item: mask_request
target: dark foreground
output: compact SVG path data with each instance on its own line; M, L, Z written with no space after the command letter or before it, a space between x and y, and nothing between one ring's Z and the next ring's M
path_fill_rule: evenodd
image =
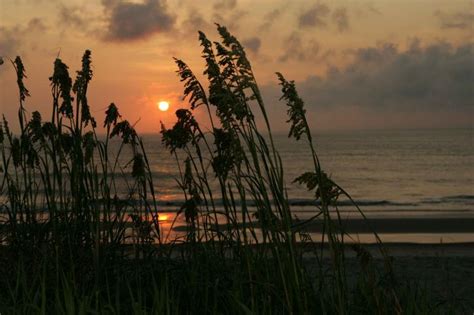
M430 244L396 243L388 243L384 245L393 259L393 268L398 281L404 285L407 291L416 287L421 288L422 295L414 297L420 303L426 300L438 305L440 313L452 311L461 314L471 314L474 310L474 243ZM357 281L359 273L363 272L357 259L349 250L346 260L347 264L348 276L352 281ZM368 249L374 256L377 265L383 265L383 260L377 256L378 251L375 245L368 245ZM305 261L308 266L314 266L314 259L307 257Z
M378 245L364 245L366 255L356 252L350 244L345 246L344 268L339 267L334 271L330 249L323 248L323 264L317 262L321 248L314 244L300 244L295 248L301 255L301 272L307 275L307 284L313 289L307 289L306 294L314 294L305 301L315 300L314 305L295 305L293 310L284 308L285 291L280 288L284 285L279 279L278 270L290 272L283 257L278 261L274 259L271 247L266 257L262 257L263 248L240 248L240 256L235 256L237 251L229 247L227 253L217 252L204 244L196 245L153 246L139 250L131 245L113 249L102 249L99 261L95 261L86 251L73 254L75 261L57 261L53 254L38 256L45 248L31 253L31 261L25 253L14 253L3 247L0 259L0 286L3 293L0 299L0 311L4 314L19 314L24 313L43 314L56 313L77 314L81 313L140 314L221 313L226 309L228 314L257 313L290 313L295 310L310 309L318 313L333 313L337 308L323 309L337 300L337 291L347 285L346 304L351 314L367 314L380 311L385 314L395 314L397 302L404 314L472 314L474 307L474 243L442 244L390 244L385 246L391 258L393 274L386 273L386 261L380 253ZM337 272L345 272L346 284L337 283ZM396 293L397 301L386 302L385 299ZM253 285L247 279L254 279Z

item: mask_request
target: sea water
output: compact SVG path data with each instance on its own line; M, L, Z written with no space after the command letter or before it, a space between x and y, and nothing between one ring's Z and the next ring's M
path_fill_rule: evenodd
M330 177L347 191L369 218L380 219L442 219L457 218L474 219L474 129L424 129L422 130L376 130L354 131L320 132L314 135L314 144L323 169ZM314 205L314 193L307 191L305 187L292 181L303 172L313 171L312 157L308 147L304 140L298 141L289 138L284 134L276 134L273 139L283 162L285 181L290 203L294 216L303 219L310 217L316 213ZM184 198L176 180L180 176L176 160L163 146L159 135L145 135L143 138L147 149L160 206L165 211L177 212ZM431 233L404 233L401 225L399 233L384 236L387 241L474 241L474 233L455 233L456 227L452 227L453 233L439 235L435 230ZM345 218L360 218L358 212L345 200L341 200L340 210Z

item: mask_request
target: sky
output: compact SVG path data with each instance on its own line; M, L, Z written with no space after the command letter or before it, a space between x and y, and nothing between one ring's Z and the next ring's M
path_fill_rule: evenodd
M273 130L283 132L288 129L285 104L279 101L280 93L275 71L282 72L287 79L295 80L297 88L305 103L310 126L316 130L386 129L401 128L450 128L474 126L474 0L335 0L331 1L293 0L188 0L0 0L0 54L6 62L0 66L0 112L13 122L17 116L18 98L15 75L8 59L20 55L24 62L28 77L25 83L31 94L25 106L30 113L37 110L45 115L50 113L52 103L48 78L52 74L53 62L58 55L68 65L72 78L79 68L83 51L91 49L94 75L89 91L89 101L93 115L100 121L107 106L114 101L123 117L136 125L138 132L154 133L160 131L160 120L169 125L174 122L174 110L189 106L182 98L182 84L177 76L173 56L184 60L205 83L204 68L197 32L201 30L212 40L219 40L214 23L225 25L239 39L246 49L269 112ZM170 111L158 111L158 101L169 101ZM198 118L205 113L196 112Z

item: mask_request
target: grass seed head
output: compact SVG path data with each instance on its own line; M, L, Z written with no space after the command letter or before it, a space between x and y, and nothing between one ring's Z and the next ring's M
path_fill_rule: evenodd
M90 164L92 160L93 156L94 148L95 148L97 144L94 138L94 134L92 131L88 131L83 137L83 147L85 151L84 155L84 159L86 164Z
M32 117L28 125L32 141L35 142L41 141L44 139L42 127L42 121L41 114L37 111L36 111L32 113Z
M133 159L132 174L132 175L135 179L139 180L143 180L144 179L146 174L145 167L145 163L143 157L143 155L139 153L136 153Z
M0 144L3 144L4 140L4 135L2 123L0 121Z
M28 89L25 86L23 81L25 77L26 78L27 78L25 69L21 59L18 55L13 62L16 71L17 77L17 84L19 88L20 96L21 101L25 101L26 97L30 96Z
M119 113L117 106L113 103L111 103L105 113L106 115L104 122L104 127L109 127L112 125L116 125L117 123L118 118L122 116Z
M110 139L116 136L120 136L122 139L123 143L128 144L136 144L138 136L135 130L126 119L116 124L113 129L110 135Z
M201 136L199 132L199 127L197 122L190 111L186 109L180 109L176 111L177 121L171 129L166 129L162 124L162 141L169 150L173 152L177 149L181 149L190 143L197 145L197 142L200 140Z
M71 95L72 85L72 79L70 78L67 65L63 63L61 59L57 58L54 64L54 70L53 74L49 79L53 88L58 88L60 95L63 100L59 108L59 112L65 116L69 118L73 118L73 110L72 103L74 99Z
M296 140L300 140L302 135L309 132L305 117L306 111L304 108L304 103L297 93L294 81L287 81L281 73L277 73L278 79L279 79L282 91L282 96L279 100L285 100L287 104L288 108L288 113L289 119L287 122L291 123L290 131L288 136L296 138Z

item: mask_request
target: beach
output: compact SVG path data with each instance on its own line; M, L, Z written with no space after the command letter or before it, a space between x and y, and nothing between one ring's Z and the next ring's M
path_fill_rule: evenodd
M463 314L471 314L474 310L474 243L428 244L402 243L385 243L384 247L392 258L393 271L399 284L408 287L417 287L425 290L426 297L441 305L440 310L447 311L442 304L456 305L456 313ZM362 271L355 253L351 248L346 247L346 266L349 282L355 284ZM383 261L377 244L363 246L373 255L375 264L383 271ZM317 271L317 264L314 255L308 253L305 258L306 267ZM325 264L330 264L328 257ZM419 299L424 298L420 295Z

